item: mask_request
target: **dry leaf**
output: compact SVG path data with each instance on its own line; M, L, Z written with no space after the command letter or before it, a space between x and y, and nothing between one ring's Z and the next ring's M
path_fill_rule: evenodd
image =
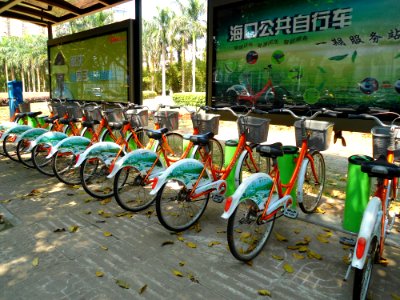
M247 265L252 267L253 265L253 261L251 260L249 261L244 262L247 264Z
M224 230L217 230L217 233L226 233L228 231Z
M68 228L69 232L74 233L78 231L79 230L79 226L74 225L76 226L71 226Z
M271 292L269 290L261 289L262 290L258 290L257 293L262 296L267 296L271 297Z
M70 188L77 189L81 188L80 187L80 185L74 185Z
M392 299L395 300L400 300L400 296L394 293L392 293L391 296Z
M174 241L168 240L166 241L164 241L161 245L161 246L170 245L174 244Z
M176 270L172 270L173 274L178 277L183 277L183 275L180 271Z
M39 258L37 257L35 257L32 262L32 264L35 268L36 267L39 265Z
M105 218L109 218L113 216L112 215L111 213L105 213L105 212L102 214L100 215Z
M33 189L31 192L26 195L27 196L37 196L41 194L42 192L41 190L37 189Z
M130 287L127 283L121 280L117 279L116 282L116 284L122 288L127 289L131 288Z
M0 202L6 204L12 201L10 200L12 199L5 199L7 200L3 200Z
M104 275L104 273L100 271L96 271L96 273L95 273L97 277L103 277Z
M143 294L146 290L147 288L147 284L146 284L140 288L139 293L139 294Z
M292 250L297 250L301 248L301 246L287 246L287 249Z
M293 273L294 271L293 267L287 263L286 262L283 266L284 270L289 273Z
M92 201L93 199L92 198L88 198L84 200L84 203L88 203Z
M97 211L98 215L101 215L105 213L104 210L99 210Z
M182 242L184 241L184 238L180 236L179 235L177 239Z
M379 264L384 265L382 266L386 266L390 263L389 262L385 257L384 259L383 257L379 259Z
M102 245L99 247L103 250L107 251L108 249L108 247Z
M309 244L309 241L303 240L304 241L300 241L296 242L296 245L299 246L305 246Z
M318 241L322 243L329 243L329 240L325 239L327 238L322 235L318 235L317 238Z
M65 232L66 231L65 228L58 228L53 231L54 233Z
M74 196L74 193L69 192L68 194L67 192L67 196Z
M181 266L183 266L187 263L184 261L180 261L179 264Z
M349 257L349 255L344 255L342 259L342 260L346 265L350 265L351 261Z
M325 214L327 212L325 210L319 207L318 206L315 210L315 213Z
M197 248L197 245L195 243L191 242L186 242L186 245L191 248Z
M101 205L105 205L111 202L112 200L112 198L107 198L101 201L100 202Z
M213 247L213 246L221 244L221 242L217 241L212 241L208 243L208 247Z
M277 255L272 255L272 258L276 260L283 260L284 258L284 257Z
M302 246L297 250L302 253L304 252L307 252L308 251L308 247L306 246Z
M103 232L103 234L105 237L109 237L112 236L112 233L110 232L105 231L107 232Z
M304 242L305 241L309 243L311 242L311 237L307 236L305 236L304 238Z
M189 274L188 277L191 281L195 283L199 283L199 280L195 278L193 274Z
M276 239L279 241L288 241L288 239L284 236L276 232L275 233Z
M91 214L91 211L89 210L85 210L87 211L83 211L84 214L89 215Z
M296 259L301 260L299 259L304 259L305 257L303 255L296 253L292 253L292 256Z
M307 253L307 256L310 258L314 258L320 260L322 260L322 256L311 250L310 249Z
M294 232L295 234L299 234L301 231L299 229L295 229Z

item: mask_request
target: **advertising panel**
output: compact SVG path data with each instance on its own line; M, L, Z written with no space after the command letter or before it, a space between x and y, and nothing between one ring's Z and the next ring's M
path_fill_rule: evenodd
M217 105L254 104L259 107L282 107L286 105L349 108L363 111L375 107L400 111L400 24L398 20L399 0L303 0L263 0L259 1L245 1L214 8L213 27L212 102Z

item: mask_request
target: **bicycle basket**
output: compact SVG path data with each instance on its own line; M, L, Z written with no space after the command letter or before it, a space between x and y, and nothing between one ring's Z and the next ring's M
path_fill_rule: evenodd
M108 122L122 123L126 118L124 112L125 111L121 108L115 108L111 109L107 109L104 111L106 118Z
M155 113L154 118L154 123L155 123L159 124L160 128L164 127L169 128L167 129L171 131L173 130L177 130L179 127L179 113L176 111L160 111Z
M101 111L99 107L95 106L89 106L83 108L85 116L86 116L87 121L100 121L102 118Z
M308 141L308 146L310 149L314 149L319 151L323 151L329 148L330 143L332 139L333 128L334 124L329 122L323 121L310 120L306 120L305 125L307 133L310 135ZM300 148L302 144L301 125L301 120L299 120L294 123L295 128L296 146Z
M247 141L254 143L261 143L267 140L269 127L270 119L259 118L255 117L248 116L246 117L240 117L238 121L238 125L239 135L244 132L246 137Z
M377 158L382 155L386 156L387 152L387 149L390 143L390 128L386 127L376 126L371 129L373 148L373 158ZM395 137L395 146L396 150L394 151L395 159L395 160L399 160L400 158L400 133L398 130Z
M133 128L144 127L148 126L148 110L144 109L129 109L131 110L127 110L126 113L127 117L131 124L131 125Z
M206 133L209 132L213 132L215 136L216 135L218 134L219 124L219 120L220 116L215 114L191 114L191 119L193 124L193 128L198 128L200 134Z
M68 115L70 118L74 118L78 119L83 117L81 116L83 116L81 107L78 104L74 103L68 103L67 107L66 107L68 114Z
M26 113L31 111L30 103L24 102L22 103L21 103L18 105L19 109L20 112L22 113Z

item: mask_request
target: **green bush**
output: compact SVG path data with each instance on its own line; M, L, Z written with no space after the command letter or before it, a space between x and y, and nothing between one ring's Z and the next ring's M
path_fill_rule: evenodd
M204 92L188 93L190 92L186 93L174 93L172 97L174 102L176 105L191 106L198 106L196 107L202 106L206 104L205 94Z
M155 91L144 91L142 92L143 98L143 99L147 99L154 98L158 95L157 94Z

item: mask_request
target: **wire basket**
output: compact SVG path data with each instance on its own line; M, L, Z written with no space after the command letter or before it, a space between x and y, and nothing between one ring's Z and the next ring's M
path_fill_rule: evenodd
M66 107L66 109L70 118L74 118L78 119L82 118L83 115L81 107L78 104L74 103L68 103Z
M270 119L260 118L248 116L246 117L240 117L238 121L238 125L239 135L241 135L244 131L246 138L246 140L253 143L261 143L267 140L269 127Z
M127 117L131 124L131 125L133 128L144 127L148 126L148 110L144 109L129 109L131 110L127 110L126 113Z
M387 154L387 149L390 143L390 128L386 127L376 126L371 129L373 148L373 158L377 158L382 155L386 156ZM400 132L398 131L396 132L395 141L395 149L394 153L395 157L395 161L400 159Z
M21 103L18 105L19 109L20 112L23 113L31 112L31 110L30 103L26 102L22 102L24 103Z
M125 117L124 109L120 108L114 108L112 109L107 109L104 111L107 121L110 122L121 123L126 120L126 115Z
M218 134L219 127L219 123L220 115L212 114L191 114L191 119L193 124L193 128L198 128L200 134L203 134L209 132L213 132L215 136L216 135Z
M154 123L159 124L160 128L166 127L169 131L176 130L179 128L179 112L175 111L159 111L155 113L154 118Z
M84 107L83 110L87 121L100 121L102 118L101 111L99 107L95 106L87 106L89 107Z
M308 148L313 149L320 151L323 151L329 148L332 139L333 129L334 124L329 122L323 121L309 120L305 120L305 124L306 130L309 135L308 144ZM299 120L294 123L295 128L295 132L296 142L297 147L301 147L302 143L301 126L301 120Z

